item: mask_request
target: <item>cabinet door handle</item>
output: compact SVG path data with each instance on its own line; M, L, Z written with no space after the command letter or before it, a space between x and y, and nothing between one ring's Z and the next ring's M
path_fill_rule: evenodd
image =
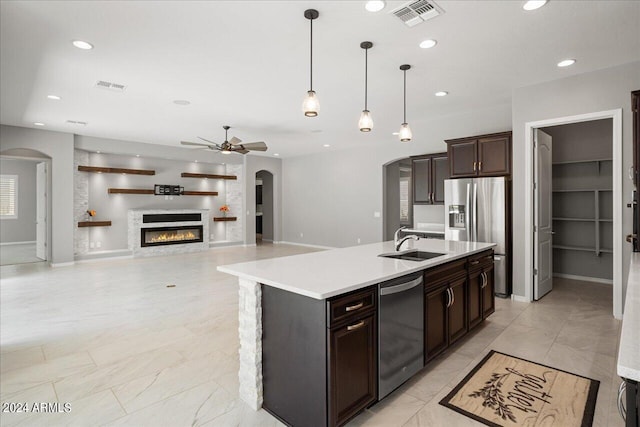
M347 331L352 331L361 328L363 325L364 327L365 322L366 321L362 320L357 323L352 325L347 326Z
M481 160L478 164L478 170L481 171L482 169L482 162Z
M627 409L626 411L625 405L626 383L627 382L623 380L620 385L618 391L617 405L619 413L623 420L626 421Z
M487 276L485 272L482 272L481 275L483 283L483 286L482 284L481 289L483 289L487 286L488 282L488 280Z
M475 160L473 163L473 171L476 172L476 169L477 163Z
M451 294L452 299L451 304L451 306L453 306L455 302L455 295L452 289L450 287L449 290Z
M448 288L446 289L447 293L447 301L446 308L449 308L451 305L451 297L450 288Z
M430 202L433 203L434 197L433 198L433 193L430 193Z
M363 308L364 302L362 301L357 304L350 306L346 307L345 310L347 312L353 311L361 308L362 306Z

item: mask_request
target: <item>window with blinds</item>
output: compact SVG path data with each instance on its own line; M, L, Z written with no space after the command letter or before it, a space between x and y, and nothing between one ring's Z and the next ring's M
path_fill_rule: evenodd
M5 219L12 219L17 218L18 208L18 175L4 175L0 175L0 218Z

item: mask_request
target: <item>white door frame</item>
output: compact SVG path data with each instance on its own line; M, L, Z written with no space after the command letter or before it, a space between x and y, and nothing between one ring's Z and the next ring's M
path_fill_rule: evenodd
M538 128L604 119L612 119L612 124L613 208L613 314L615 318L622 318L623 265L622 214L622 121L622 109L611 110L529 122L525 122L525 222L525 261L524 265L525 295L525 301L533 301L533 241L534 237L533 228L533 200L534 196L532 183L534 178L533 161L533 129Z

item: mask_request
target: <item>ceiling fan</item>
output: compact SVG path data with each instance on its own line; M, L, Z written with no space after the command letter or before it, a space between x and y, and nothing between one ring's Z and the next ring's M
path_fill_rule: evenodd
M223 143L219 144L201 137L197 137L200 139L207 142L208 144L185 141L181 141L181 145L195 146L199 146L218 151L224 154L229 154L233 152L244 154L246 154L252 151L266 151L268 148L264 142L258 142L244 143L239 139L233 136L229 142L227 134L230 127L231 126L222 126L225 131L225 139Z

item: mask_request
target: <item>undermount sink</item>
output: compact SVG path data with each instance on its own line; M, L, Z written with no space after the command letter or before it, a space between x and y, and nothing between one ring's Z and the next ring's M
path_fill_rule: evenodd
M415 251L406 252L390 253L380 254L379 257L393 258L405 260L416 261L422 261L441 256L447 255L443 253L435 253L431 252L419 251L415 250Z

